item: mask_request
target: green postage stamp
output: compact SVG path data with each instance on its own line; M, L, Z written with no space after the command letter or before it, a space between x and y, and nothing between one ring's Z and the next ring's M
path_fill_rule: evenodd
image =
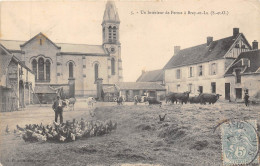
M221 125L222 139L222 146L223 164L225 165L254 164L258 164L259 162L258 154L259 150L259 145L257 131L257 124L255 120L246 121L232 120L234 121L229 121Z

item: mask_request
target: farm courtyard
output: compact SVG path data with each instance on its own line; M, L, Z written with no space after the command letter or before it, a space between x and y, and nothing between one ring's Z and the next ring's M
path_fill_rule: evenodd
M201 166L217 166L222 165L221 139L220 126L214 133L214 128L217 124L226 119L237 118L246 120L249 119L256 119L258 123L258 134L260 131L260 109L259 105L251 105L247 107L243 104L218 102L213 105L187 104L181 105L180 104L174 105L163 104L161 108L157 105L150 106L143 104L135 105L132 103L126 103L117 107L116 103L96 103L95 108L88 108L84 100L76 102L74 111L64 110L64 121L83 118L89 120L98 120L102 121L111 120L117 122L117 129L108 134L98 137L84 138L71 142L62 143L48 142L38 142L34 143L26 142L19 136L13 132L17 124L23 127L27 124L42 124L46 125L52 123L54 119L54 113L50 105L32 105L21 111L0 113L1 122L0 157L0 163L4 166L28 166L32 165L47 166L64 165L62 166L99 165L150 165L192 166L196 165ZM163 116L167 114L164 122L159 122L159 115ZM10 131L9 134L5 132L7 124ZM93 111L96 115L91 117L89 111Z

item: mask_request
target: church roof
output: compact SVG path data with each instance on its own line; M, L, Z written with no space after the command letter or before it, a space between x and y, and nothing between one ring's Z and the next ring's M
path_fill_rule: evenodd
M74 53L91 54L107 54L103 48L102 45L96 45L78 44L60 43L56 43L55 45L59 46L61 49L61 53L68 53L72 54ZM21 50L20 45L25 45L23 44L28 42L24 41L8 40L0 40L0 43L6 47L9 51L20 50Z
M109 1L111 0L107 1L106 7L103 18L103 22L120 22L118 13L116 8L115 5L114 1Z
M121 90L167 90L164 87L157 83L153 82L120 82L115 84L117 88L119 88Z
M43 37L51 43L57 48L60 49L60 47L58 46L53 42L45 35L41 32L40 33L34 36L34 37L22 44L19 46L23 47L29 43L36 38L40 36Z
M163 81L163 71L164 70L160 69L159 70L147 71L140 76L137 80L136 82L150 82Z
M243 38L245 38L243 34L241 33L240 33L236 36L232 36L213 41L211 43L208 47L207 43L188 48L180 50L177 54L173 56L165 66L164 69L174 68L177 67L195 64L209 61L219 59L224 57L224 56L228 51L234 43L241 34Z
M233 69L237 67L242 68L243 68L242 73L245 74L256 73L260 73L260 51L259 49L257 50L253 50L245 52L242 52L238 57L232 64L226 72L225 74L226 76L231 74L233 73Z

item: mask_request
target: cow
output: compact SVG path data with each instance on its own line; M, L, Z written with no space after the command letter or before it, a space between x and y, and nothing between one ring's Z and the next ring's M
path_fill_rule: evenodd
M68 98L70 99L65 99L66 107L70 107L71 108L69 109L74 111L74 106L76 102L76 98Z
M95 102L96 104L96 99L93 97L88 97L86 101L88 105L88 107L93 107L94 105Z
M187 100L191 103L190 104L196 103L200 103L200 99L199 96L195 96L193 97L189 97L189 100Z
M176 101L177 104L177 101L180 101L182 105L184 103L186 104L189 98L189 93L191 92L185 92L183 93L169 93L166 97L166 104L169 100L170 101L173 103Z
M147 100L149 104L150 105L155 104L159 104L161 108L162 102L158 101L156 98L152 97L148 97Z
M218 94L214 94L206 93L202 93L197 97L199 97L200 103L201 104L206 104L208 102L209 104L213 104L220 98L218 97L222 95Z
M121 96L118 97L116 103L117 101L117 105L123 105L124 98Z
M137 95L135 96L134 97L134 102L136 106L138 104L136 103L141 103L148 102L147 98L148 100L148 97L147 96L143 96Z

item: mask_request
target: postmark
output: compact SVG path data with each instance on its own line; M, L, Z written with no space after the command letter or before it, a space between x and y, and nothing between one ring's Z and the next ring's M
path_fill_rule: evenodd
M258 159L259 145L257 132L256 127L257 129L256 121L254 120L247 121L237 120L230 120L232 121L227 121L221 125L221 136L223 161L223 165L228 165L249 164L255 164L259 163Z

